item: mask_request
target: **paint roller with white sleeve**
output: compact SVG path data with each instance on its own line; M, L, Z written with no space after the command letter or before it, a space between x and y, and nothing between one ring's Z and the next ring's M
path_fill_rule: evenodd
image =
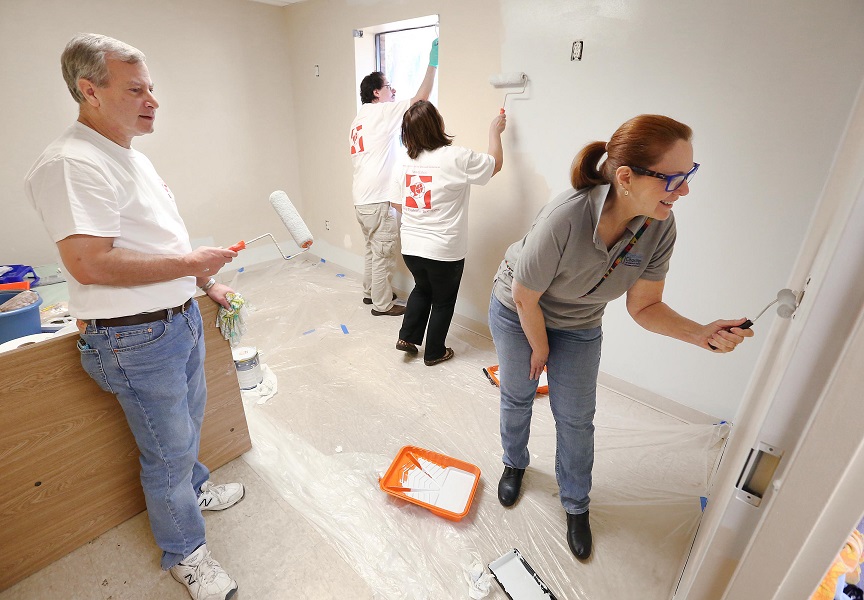
M523 72L516 73L504 73L491 76L489 80L490 84L495 88L516 87L521 87L521 90L517 92L509 92L505 94L500 114L504 114L506 105L507 96L514 94L524 94L528 79L527 75Z
M778 293L776 298L771 302L752 320L748 318L745 322L736 327L743 329L750 329L757 320L774 304L778 304L776 311L781 318L788 319L792 317L797 309L803 296L803 292L797 292L790 289L781 289ZM713 350L718 350L715 346L709 342L708 345Z
M270 196L270 202L276 212L291 235L294 241L303 250L293 255L286 255L273 236L269 232L245 242L242 240L228 249L236 252L245 249L248 244L267 237L273 241L283 258L287 260L307 251L314 241L312 234L284 191L276 190Z

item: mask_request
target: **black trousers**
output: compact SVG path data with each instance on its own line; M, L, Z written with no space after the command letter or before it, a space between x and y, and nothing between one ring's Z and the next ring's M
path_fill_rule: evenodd
M453 315L464 267L464 259L457 261L440 261L409 255L403 255L404 262L414 277L415 286L408 298L399 338L420 346L426 333L426 343L423 357L427 360L432 360L442 357L446 351L445 340Z

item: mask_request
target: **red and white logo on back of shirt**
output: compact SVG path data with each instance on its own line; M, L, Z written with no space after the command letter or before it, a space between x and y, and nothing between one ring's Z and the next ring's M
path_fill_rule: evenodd
M431 192L430 185L432 180L432 176L427 176L406 174L405 191L405 206L415 208L431 209Z
M362 124L352 129L350 139L351 137L351 155L352 155L364 152L364 148L363 137L361 132L362 128Z

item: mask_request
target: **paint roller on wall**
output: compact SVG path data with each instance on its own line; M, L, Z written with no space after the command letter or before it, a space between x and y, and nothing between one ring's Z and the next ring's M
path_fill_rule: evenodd
M507 92L504 97L504 101L500 110L501 114L505 113L507 97L513 95L524 93L528 82L528 77L523 71L516 73L506 73L494 75L490 77L489 82L494 88L521 87L520 91Z
M246 248L247 244L269 237L285 260L291 259L302 253L307 251L314 241L312 234L284 191L279 190L273 192L270 196L270 202L295 242L303 250L293 255L286 255L272 235L267 233L252 239L247 242L242 240L228 249L237 252Z
M778 304L776 311L779 316L784 319L788 319L792 317L797 309L803 296L803 292L797 292L790 289L781 289L778 293L776 298L771 302L752 320L748 319L743 323L737 327L741 329L750 329L757 320L774 304ZM709 346L714 350L718 349L714 345L709 342Z

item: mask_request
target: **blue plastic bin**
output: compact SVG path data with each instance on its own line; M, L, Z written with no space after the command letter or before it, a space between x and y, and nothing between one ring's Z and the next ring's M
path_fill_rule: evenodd
M39 283L39 278L32 267L27 265L0 265L0 283L10 283L23 281L32 275L31 283L31 287L35 287Z
M41 296L34 304L7 312L0 312L0 344L11 340L29 335L41 333L41 324L39 308L43 302ZM16 295L21 291L0 291L0 306Z

